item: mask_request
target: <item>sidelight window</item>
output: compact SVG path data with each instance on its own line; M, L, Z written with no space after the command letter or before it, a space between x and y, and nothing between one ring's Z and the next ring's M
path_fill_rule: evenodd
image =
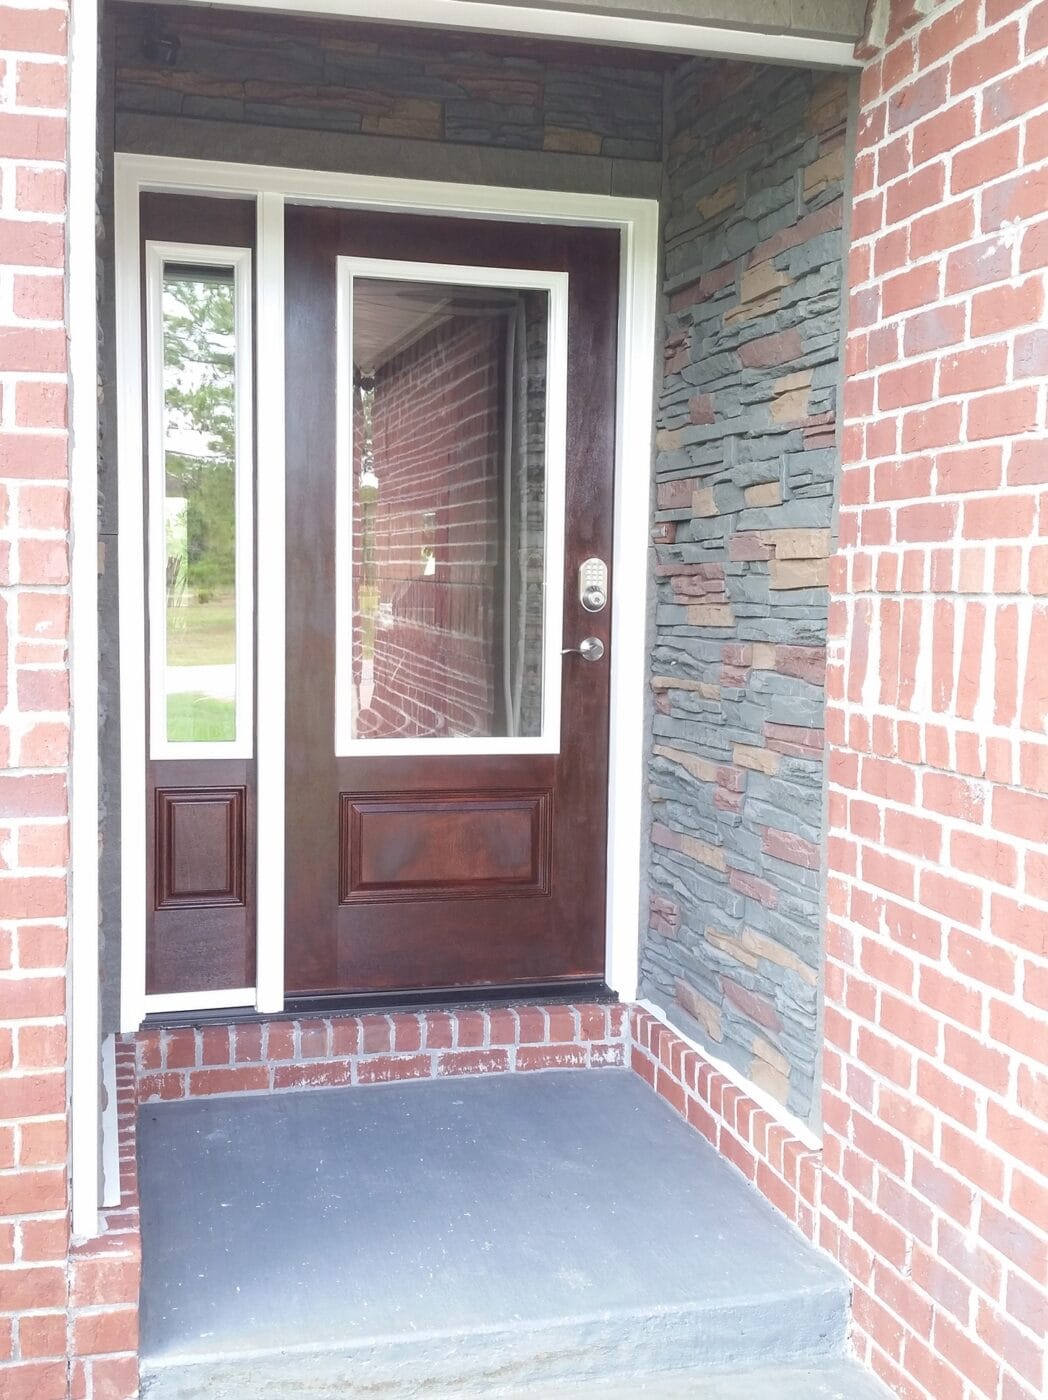
M151 757L155 758L248 757L252 750L252 472L251 253L247 250L148 243L147 251L148 499Z

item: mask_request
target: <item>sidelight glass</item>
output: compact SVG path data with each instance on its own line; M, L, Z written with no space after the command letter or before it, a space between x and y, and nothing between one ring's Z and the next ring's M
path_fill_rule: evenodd
M159 337L162 360L152 380L160 395L159 453L163 473L153 472L153 489L161 493L162 521L154 515L153 545L159 556L153 569L162 567L162 619L154 606L152 626L162 625L163 666L153 666L153 684L162 690L162 706L154 705L154 723L163 723L163 738L174 756L182 745L234 745L238 738L238 680L242 666L243 608L251 604L239 594L244 544L238 524L243 486L240 468L250 444L243 442L245 375L240 278L244 272L235 265L202 265L161 259L158 265ZM154 577L154 600L158 603L161 580Z
M339 711L348 710L348 739L442 744L457 741L539 741L548 718L550 574L562 570L561 545L551 550L550 371L551 289L543 286L500 286L356 275L348 283L350 336L340 391L351 405L341 488L344 537L348 543L348 607L341 613L339 646L348 650L350 663L339 667Z

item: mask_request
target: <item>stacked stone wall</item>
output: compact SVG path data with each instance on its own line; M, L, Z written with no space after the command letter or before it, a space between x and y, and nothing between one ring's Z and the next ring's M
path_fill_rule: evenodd
M572 45L509 43L490 37L328 24L267 15L262 18L211 10L155 9L135 5L116 8L116 111L245 124L606 157L621 160L658 161L661 155L664 58L607 50L591 51ZM177 58L170 68L149 61L143 46L156 30L178 41Z
M683 67L671 82L665 242L666 340L657 432L655 542L656 609L652 672L650 927L643 955L643 990L681 1026L803 1118L813 1116L818 1065L823 843L823 717L828 561L833 531L842 280L841 255L847 82L842 76L696 62Z

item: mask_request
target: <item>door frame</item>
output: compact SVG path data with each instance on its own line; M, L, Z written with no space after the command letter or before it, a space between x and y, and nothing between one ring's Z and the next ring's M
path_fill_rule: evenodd
M145 802L147 763L146 735L145 566L139 198L144 191L257 198L256 270L257 557L284 558L284 205L289 202L390 212L618 229L621 249L618 326L611 673L605 958L605 981L627 1002L636 997L640 932L647 571L658 287L658 200L440 182L118 153L115 166L116 411L118 433L121 806L125 815L121 854L121 1028L134 1033L147 1013L224 1009L276 1014L284 1009L284 571L260 571L254 605L265 623L257 638L256 671L267 680L258 690L256 727L258 829L257 970L255 987L161 996L145 994L147 881L145 831L125 818Z

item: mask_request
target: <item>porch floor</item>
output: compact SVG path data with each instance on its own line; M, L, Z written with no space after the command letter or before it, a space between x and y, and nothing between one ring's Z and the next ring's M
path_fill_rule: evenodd
M864 1398L884 1393L840 1361L847 1316L845 1280L630 1071L610 1069L517 1074L148 1105L141 1113L138 1136L144 1261L141 1350L146 1396L260 1400L288 1396L508 1393L555 1394L562 1384L581 1394L762 1395L763 1390L734 1391L728 1372L797 1361L798 1395ZM715 1367L708 1391L682 1374ZM781 1368L773 1394L792 1396Z

